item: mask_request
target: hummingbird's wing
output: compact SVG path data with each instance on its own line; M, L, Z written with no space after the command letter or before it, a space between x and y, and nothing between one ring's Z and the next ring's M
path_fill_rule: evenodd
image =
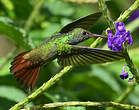
M121 52L117 52L108 50L104 50L97 48L90 48L88 47L76 46L75 45L73 46L72 47L71 53L63 53L62 55L58 56L58 63L63 66L73 65L74 66L82 65L91 64L103 63L108 62L119 60L124 58L124 56Z
M86 30L90 29L91 28L93 24L95 24L97 20L101 17L102 13L100 12L96 12L98 13L91 14L89 15L76 20L69 24L63 27L60 31L60 33L66 33L71 31L75 28L82 28Z

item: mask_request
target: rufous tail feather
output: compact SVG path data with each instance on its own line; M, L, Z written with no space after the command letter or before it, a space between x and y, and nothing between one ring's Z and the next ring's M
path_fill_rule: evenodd
M11 72L14 73L14 77L22 86L26 88L30 88L32 90L34 87L36 83L36 81L40 72L40 64L36 64L36 63L31 61L31 60L23 58L25 57L23 56L29 52L24 52L20 54L16 57L15 58L13 62L10 64L12 65L10 69Z

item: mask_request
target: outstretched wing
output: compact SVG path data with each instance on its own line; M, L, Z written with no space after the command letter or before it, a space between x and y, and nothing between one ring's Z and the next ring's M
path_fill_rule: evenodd
M60 33L66 33L71 31L75 28L82 28L86 30L87 30L92 27L92 25L96 23L96 22L100 17L102 14L101 12L96 12L98 13L91 14L85 17L78 19L67 25L63 27L60 31Z
M104 50L96 48L91 48L87 47L75 46L76 45L72 46L72 49L70 53L63 53L62 55L58 56L58 63L63 66L73 65L74 66L80 65L93 64L102 63L114 61L119 60L124 58L124 56L121 52L117 52L108 50Z

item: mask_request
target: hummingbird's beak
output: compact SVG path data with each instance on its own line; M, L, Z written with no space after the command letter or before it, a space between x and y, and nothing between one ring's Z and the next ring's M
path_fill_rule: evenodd
M87 36L91 37L89 38L96 37L107 38L106 36L94 34L91 34Z

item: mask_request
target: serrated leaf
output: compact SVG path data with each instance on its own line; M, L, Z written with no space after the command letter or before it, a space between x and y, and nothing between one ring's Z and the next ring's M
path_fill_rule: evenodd
M32 47L28 42L28 40L24 31L23 30L12 25L12 21L9 19L4 17L0 17L0 34L7 36L8 38L12 40L19 46L23 47L25 49L31 49Z

